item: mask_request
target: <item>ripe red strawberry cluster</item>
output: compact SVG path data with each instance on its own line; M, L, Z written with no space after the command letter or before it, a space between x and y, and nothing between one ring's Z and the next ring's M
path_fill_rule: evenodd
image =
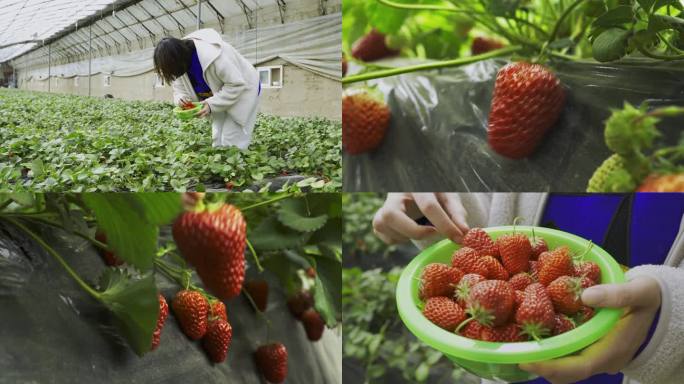
M305 329L308 339L312 341L316 341L320 340L325 329L325 323L320 315L313 307L313 298L310 292L305 290L301 290L287 300L287 304L290 311L294 317L301 321Z
M426 318L439 327L472 339L494 342L518 342L558 335L574 328L589 320L595 311L581 302L582 289L600 283L600 267L592 261L575 260L566 245L550 250L545 240L538 236L529 237L520 233L509 233L494 240L481 228L473 228L464 237L462 247L453 254L450 265L438 263L428 264L422 272L419 295L424 302L423 313Z

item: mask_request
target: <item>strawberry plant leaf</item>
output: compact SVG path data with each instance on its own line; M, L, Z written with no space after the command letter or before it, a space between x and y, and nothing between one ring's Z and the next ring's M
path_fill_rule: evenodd
M634 18L634 14L631 6L625 5L621 5L614 8L610 9L597 18L592 24L592 28L603 27L615 27L620 26L624 24L632 22Z
M309 235L295 230L282 224L278 219L276 215L272 215L265 219L253 230L248 230L248 237L254 248L258 251L271 251L297 247L305 242Z
M288 295L294 293L297 288L295 281L292 277L296 274L297 266L292 263L288 258L280 254L269 254L262 262L263 266L277 276Z
M328 219L328 215L324 214L314 216L311 211L305 198L299 198L297 199L288 199L281 202L277 215L278 219L283 225L301 232L312 232L322 227Z
M496 16L503 16L512 14L518 6L520 1L518 0L486 0L485 2L487 11Z
M308 240L307 244L323 244L328 245L334 248L337 247L341 247L341 240L340 235L342 232L343 227L342 222L342 218L338 217L329 219L323 227L318 230L314 232Z
M409 14L407 10L387 6L375 1L363 1L365 4L365 12L369 20L369 23L376 28L375 29L384 34L392 34L396 32L400 29L408 15ZM394 0L395 2L402 3L410 3L414 0Z
M321 315L329 327L334 327L337 323L341 313L341 287L342 283L341 270L341 263L326 257L315 257L316 264L315 267L316 271L315 284L313 288L314 304L316 309Z
M341 195L334 193L310 193L305 196L306 201L308 204L309 208L313 215L325 214L331 218L338 218L342 216Z
M655 0L637 0L642 9L647 13L650 13L651 9L655 2Z
M604 31L599 35L595 39L592 46L594 58L600 62L605 62L617 60L626 54L627 44L627 39L631 32L620 28L611 28Z
M109 248L113 250L115 254L126 262L143 271L148 270L152 267L157 247L158 227L148 221L148 212L158 205L153 201L144 202L135 194L112 194L84 194L82 198L87 207L92 210L97 220L98 226L105 232Z
M157 296L157 290L153 275L149 274L141 279L133 279L122 270L110 268L103 273L100 279L100 286L102 290L100 298L105 305L115 316L115 323L120 333L139 357L151 349L152 335L156 326L159 308L159 304Z
M148 222L158 225L162 225L167 224L177 217L182 212L181 198L180 194L174 193L137 193L136 196L139 199Z

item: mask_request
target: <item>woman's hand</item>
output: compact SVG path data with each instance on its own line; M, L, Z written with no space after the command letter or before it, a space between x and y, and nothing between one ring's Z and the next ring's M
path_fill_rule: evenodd
M383 206L376 213L373 220L374 232L380 239L389 244L405 242L411 239L419 240L439 232L455 242L460 242L469 228L466 222L467 215L458 195L454 193L389 193ZM418 224L414 221L424 215L434 226L423 226Z
M192 104L192 101L190 99L186 98L181 98L178 102L178 106L181 107L186 106L184 105Z
M625 308L622 317L609 333L577 355L536 363L521 364L520 368L543 377L554 384L571 383L582 380L599 373L617 373L631 362L639 348L647 336L648 331L661 303L660 287L655 279L648 277L638 277L624 284L605 284L587 288L582 295L582 300L585 304L596 307Z
M208 103L205 101L200 102L203 104L202 109L194 115L196 116L194 117L201 118L207 116L211 113L210 107Z

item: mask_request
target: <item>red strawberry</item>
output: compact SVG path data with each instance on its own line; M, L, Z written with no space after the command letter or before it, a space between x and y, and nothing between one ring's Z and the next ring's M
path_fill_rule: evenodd
M481 334L482 340L492 342L516 342L525 341L524 335L522 337L521 331L518 325L514 323L509 323L502 326L493 328L489 327L483 327Z
M310 267L306 269L306 274L309 278L313 278L312 279L316 277L316 272L314 268L312 267Z
M556 279L561 276L573 276L574 268L572 258L567 247L560 247L549 253L549 256L544 258L538 272L539 278L539 282L545 286L547 286Z
M482 256L478 251L468 247L464 247L455 251L452 257L451 262L452 266L457 268L467 274L472 273L478 274L486 277L489 273L489 269L486 263L481 260Z
M517 311L517 310L524 300L525 296L525 294L523 290L515 290L515 297L514 310Z
M426 318L436 325L448 331L452 332L467 318L464 310L449 297L430 297L426 302L422 312Z
M391 114L390 110L384 102L373 97L368 92L361 92L344 95L342 99L342 138L344 150L349 154L354 155L371 151L377 148L381 143L389 126Z
M515 321L521 328L523 333L537 340L544 336L549 335L555 326L555 316L553 304L543 286L537 282L528 286L525 290L525 297L515 314Z
M519 234L509 234L501 236L497 239L497 243L503 264L510 274L516 274L521 272L525 272L529 270L529 265L530 255L532 251L529 239L523 234L517 233Z
M468 247L474 249L482 255L487 255L499 258L499 252L497 247L492 239L487 232L480 228L471 228L465 235L463 238L462 243L464 247Z
M514 289L523 291L526 287L534 282L533 278L528 273L522 272L512 276L509 280L509 282Z
M153 336L152 341L151 350L155 350L159 346L161 333L163 327L166 319L168 316L169 308L167 303L164 297L160 294L158 294L159 308L157 324L154 333L153 331Z
M540 254L548 251L548 246L546 242L543 238L534 236L530 242L532 247L531 260L537 260Z
M489 143L492 149L501 155L514 159L527 157L532 154L541 142L548 130L552 128L564 108L565 100L565 93L559 80L549 69L539 64L533 64L525 62L517 62L506 65L498 71L495 84L489 117L488 136Z
M464 274L457 268L451 267L445 264L437 263L428 264L428 265L422 270L420 288L419 292L420 298L424 300L430 297L441 296L453 296L456 285L457 285Z
M568 315L572 315L579 311L582 305L581 299L582 289L580 280L578 278L567 276L561 276L548 285L547 292L554 306L556 312L562 313Z
M219 318L224 320L227 321L227 315L226 308L224 303L218 300L215 300L210 303L210 309L209 318L211 319L215 317L215 318Z
M312 308L310 308L303 313L301 319L305 329L308 339L312 341L317 341L321 338L325 328L325 324L322 318L318 312Z
M540 254L537 260L538 264L538 267L541 267L552 255L553 254L549 251L545 251Z
M211 321L210 320L207 331L202 341L203 346L212 361L216 363L222 362L226 359L228 351L232 338L232 327L226 320L220 319L215 320Z
M561 334L571 330L575 328L574 322L568 317L565 315L561 314L555 316L555 325L552 332L553 336Z
M268 283L264 280L253 280L245 282L244 287L245 291L249 294L259 311L263 312L266 310L268 299L269 287Z
M125 263L124 261L117 257L112 251L108 250L101 250L100 248L100 253L104 261L107 266L119 266ZM102 243L107 244L107 238L105 233L99 229L96 231L95 238L96 240Z
M288 368L287 366L288 354L286 347L281 343L273 343L266 345L260 346L255 353L255 360L258 370L269 383L282 383L286 379Z
M477 340L482 340L482 333L485 327L477 321L470 321L463 326L463 327L459 332L461 336Z
M590 261L582 262L575 266L575 273L574 275L578 277L585 276L590 279L596 283L600 283L601 277L601 271L599 266L594 262Z
M486 264L488 269L488 273L486 277L493 280L504 280L504 281L509 279L509 273L498 260L491 256L484 256L480 259Z
M300 318L305 311L313 306L313 298L309 291L299 291L294 295L290 297L287 301L288 308L295 318Z
M176 317L178 320L184 333L191 339L195 340L203 337L207 330L207 321L209 309L209 304L206 298L200 293L196 291L186 290L182 290L176 294L172 302L172 308Z
M505 324L511 316L513 309L515 298L514 290L507 281L495 280L488 280L475 284L470 290L470 294L467 301L467 311L475 320L486 326L499 326Z
M592 307L586 306L582 306L579 311L575 317L577 324L582 324L590 320L595 315L595 311Z
M471 55L477 55L481 54L498 49L503 48L504 44L496 40L490 38L478 36L474 38L471 46Z
M582 289L585 289L592 286L596 285L596 283L592 280L585 276L584 276L580 278L579 277Z
M233 205L222 204L217 207L206 208L203 204L198 204L196 210L184 212L175 222L173 226L173 237L181 253L196 269L205 286L220 299L227 300L238 295L241 291L245 272L245 263L244 252L246 244L246 223L240 210Z
M478 283L487 280L484 276L476 274L465 274L457 286L455 292L455 297L458 305L465 309L467 305L466 303L470 293L470 288Z
M342 59L342 76L346 76L348 68L348 63L346 58L344 56Z
M637 192L684 192L684 173L673 173L663 174L653 173L644 179L641 185L637 188Z
M375 30L371 30L370 32L355 42L352 48L352 57L365 62L370 62L397 55L399 52L391 49L387 46L385 35Z
M537 261L532 260L531 262L530 260L530 268L529 273L530 277L534 280L534 282L538 281L538 268L539 262Z

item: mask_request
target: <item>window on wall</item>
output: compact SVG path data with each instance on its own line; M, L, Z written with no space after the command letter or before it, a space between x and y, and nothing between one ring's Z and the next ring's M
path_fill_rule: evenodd
M155 80L154 87L157 88L161 88L165 86L163 79L157 74L155 76Z
M262 88L282 88L283 82L283 65L279 66L270 66L258 67L259 76Z
M75 87L79 87L79 78L77 75L74 79L74 85Z
M109 75L105 75L104 78L104 86L107 87L111 86L111 76Z

